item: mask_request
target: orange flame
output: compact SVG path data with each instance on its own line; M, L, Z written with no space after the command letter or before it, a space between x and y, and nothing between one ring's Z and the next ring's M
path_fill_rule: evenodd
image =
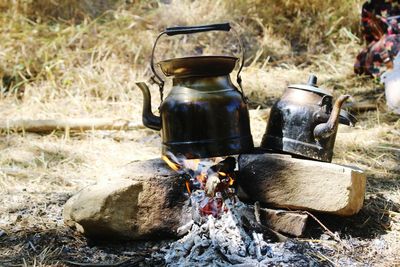
M228 181L229 186L232 186L234 184L234 180L231 176L227 176L229 177L229 183Z
M185 185L186 183L186 188L189 194L191 194L190 185L188 181L186 181Z
M227 177L228 179L228 185L231 186L234 184L234 179L228 174L224 172L218 172L219 175L223 177Z
M167 156L163 155L162 158L165 161L169 167L175 171L178 171L180 168L181 167L177 164L176 164L170 160Z
M211 169L211 165L215 164L223 158L206 159L208 160L203 161L200 159L182 159L182 161L178 159L172 155L171 156L163 155L162 158L165 162L172 170L177 171L181 170L183 168L186 170L191 170L195 173L191 174L190 180L194 182L192 179L196 179L199 184L195 185L196 189L191 188L191 183L187 179L185 182L185 186L188 193L191 194L193 190L201 189L202 190L207 190L206 185L208 179L209 179L208 175ZM221 171L212 174L217 174L221 180L220 179L221 185L212 190L226 190L228 187L233 185L235 181L230 175L232 174ZM213 198L215 192L211 192L211 198Z

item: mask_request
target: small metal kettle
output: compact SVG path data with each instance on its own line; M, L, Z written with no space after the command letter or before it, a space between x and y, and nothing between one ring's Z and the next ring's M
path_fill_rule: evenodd
M333 105L333 97L330 92L321 88L317 87L317 76L311 75L307 84L291 85L285 91L282 97L273 105L265 133L262 139L261 148L284 152L296 155L305 158L313 159L331 163L338 125L340 123L353 126L357 121L355 117L341 108L342 104L351 96L342 94Z
M250 122L246 99L241 86L240 72L243 66L244 58L243 46L238 38L242 54L241 64L237 76L237 81L241 91L231 82L230 76L239 58L231 56L196 56L170 59L162 61L157 64L165 76L172 77L172 88L167 97L163 100L159 108L160 116L155 116L151 110L151 98L149 89L145 83L141 82L136 83L143 93L143 124L152 129L162 131L162 154L165 155L169 152L175 155L182 155L190 159L222 156L249 152L253 147L253 142L250 130ZM151 61L151 68L154 74L152 79L159 85L161 97L163 92L164 80L155 72L154 59L154 53L157 42L162 35L190 34L209 31L231 31L229 23L209 25L186 27L171 27L160 33L154 44Z

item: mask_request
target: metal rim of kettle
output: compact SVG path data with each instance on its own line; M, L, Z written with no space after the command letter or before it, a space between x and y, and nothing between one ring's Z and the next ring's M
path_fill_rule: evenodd
M183 34L191 34L210 31L224 31L229 32L231 29L238 41L240 49L241 55L240 67L238 71L236 80L240 88L240 92L242 96L244 101L247 102L247 99L244 93L242 86L242 80L240 74L243 68L245 59L244 58L244 49L242 41L239 36L236 30L233 29L230 25L230 23L221 23L219 24L214 24L194 26L186 26L168 27L158 35L152 49L151 59L150 63L152 71L154 75L152 79L159 87L160 92L161 102L163 101L163 90L165 82L157 73L155 69L154 59L154 55L157 43L162 36L166 34L166 35L171 36Z

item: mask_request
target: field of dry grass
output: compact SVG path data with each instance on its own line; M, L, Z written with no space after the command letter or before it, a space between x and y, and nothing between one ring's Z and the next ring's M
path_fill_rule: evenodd
M133 85L136 81L150 78L149 61L152 45L158 33L167 26L202 24L231 20L244 42L246 50L246 64L242 79L252 109L268 108L288 84L304 82L310 73L318 75L321 86L332 90L335 96L344 93L352 94L352 101L369 101L375 103L379 109L358 114L359 124L354 128L340 127L335 150L334 162L357 166L365 170L368 177L366 204L358 216L346 219L320 217L331 231L337 231L350 248L345 250L334 242L328 242L335 253L321 257L321 264L336 265L344 254L360 265L400 265L400 123L399 117L386 110L382 86L368 78L354 76L352 68L355 56L362 46L359 34L359 17L361 1L331 0L268 0L138 1L102 0L91 6L91 1L56 1L0 0L0 114L4 121L20 119L104 118L123 119L140 122L142 99L140 91ZM63 203L82 187L113 176L128 162L159 156L160 138L159 133L145 129L127 131L93 131L83 132L55 131L47 134L7 131L0 134L0 265L39 266L62 264L62 260L75 259L89 262L112 261L127 255L126 245L115 248L93 246L63 226L61 213ZM234 39L217 34L161 42L157 58L177 57L185 51L192 51L194 42L201 43L204 53L220 53L232 48ZM251 121L252 132L256 143L260 142L267 121L257 111L253 111ZM319 237L324 231L317 230L306 236L322 243ZM153 109L159 105L159 98L154 96ZM152 88L153 95L157 96L157 88ZM142 245L133 243L131 249Z

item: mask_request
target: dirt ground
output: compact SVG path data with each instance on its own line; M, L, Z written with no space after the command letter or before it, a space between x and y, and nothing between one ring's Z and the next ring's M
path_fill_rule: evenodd
M134 87L134 81L147 79L150 75L148 63L152 42L162 27L178 24L199 24L205 21L232 19L243 27L240 32L249 53L243 75L243 85L250 99L252 135L257 146L260 142L267 120L263 110L269 108L288 84L305 82L310 73L316 73L322 86L332 91L335 97L343 93L352 94L351 101L373 103L374 109L355 113L359 121L355 127L340 126L335 147L334 163L359 167L367 173L367 190L364 206L358 215L348 218L314 214L329 229L340 237L341 242L333 240L319 224L310 219L305 236L294 240L304 244L321 244L327 249L315 256L321 266L400 266L400 118L385 108L383 86L371 79L354 76L352 68L355 56L362 46L357 34L358 17L348 1L337 1L337 8L328 8L325 3L336 5L333 1L306 0L293 2L277 1L275 7L283 16L270 18L274 10L253 8L259 1L250 4L246 1L174 1L170 4L156 1L141 1L132 8L123 7L107 13L112 17L101 17L96 20L78 17L79 9L69 9L75 17L70 19L71 14L60 14L58 19L46 20L39 6L12 6L9 1L0 1L0 56L0 72L1 82L0 114L4 121L18 119L97 118L126 119L140 124L142 99L140 91ZM4 130L0 137L0 266L163 266L163 261L150 255L167 245L168 241L108 242L95 242L64 226L62 212L64 203L80 189L112 176L127 164L135 160L144 160L160 156L160 133L148 129L141 128L127 131L88 131L84 132L54 131L42 134ZM155 111L159 103L156 88L152 88ZM195 15L178 17L173 14L184 14L196 11ZM46 10L56 17L57 9ZM289 21L291 26L287 29L281 25ZM346 11L338 7L346 5ZM308 3L311 8L302 8Z
M86 263L121 263L126 264L163 265L150 257L151 253L161 248L166 242L96 243L63 226L62 208L67 199L80 189L108 177L133 160L159 157L160 135L156 132L143 129L135 131L96 132L71 134L67 136L62 131L46 135L11 133L1 137L1 189L2 187L0 214L0 263L5 266L52 266L75 265L71 262ZM332 231L338 233L346 247L330 239L316 222L308 224L306 235L298 240L316 242L325 245L334 251L321 256L321 264L333 265L345 256L351 258L353 262L361 265L394 266L400 263L398 251L400 250L400 204L399 171L400 147L391 145L394 140L398 142L400 138L399 121L394 115L380 111L359 114L360 124L352 129L341 126L336 150L346 149L344 158L335 158L334 162L360 167L366 171L368 178L368 184L366 200L363 208L359 214L350 218L341 218L319 214L315 215ZM259 143L265 124L265 119L260 118L259 112L252 112L252 123L255 140ZM378 128L371 126L378 122L363 121L366 116L376 119L383 118L387 122ZM359 138L364 135L368 138Z

